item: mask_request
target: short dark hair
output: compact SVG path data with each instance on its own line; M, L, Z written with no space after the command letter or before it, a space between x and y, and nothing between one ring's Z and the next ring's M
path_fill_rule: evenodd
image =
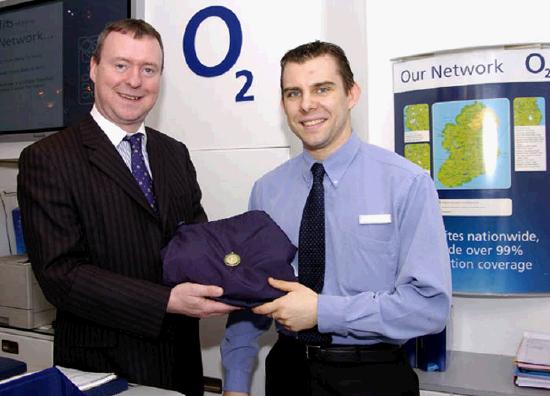
M160 45L162 56L161 70L163 70L164 62L164 49L160 33L150 24L140 19L123 19L108 23L98 37L96 48L92 56L99 65L101 57L101 53L106 37L112 32L118 32L124 34L133 34L133 39L140 39L143 37L150 37L156 39Z
M302 64L309 60L325 55L330 55L336 60L339 72L343 80L346 92L349 92L355 83L353 74L348 60L342 48L334 44L317 40L313 42L307 43L299 46L286 52L280 61L281 69L280 83L282 92L283 86L283 74L287 63L297 63Z

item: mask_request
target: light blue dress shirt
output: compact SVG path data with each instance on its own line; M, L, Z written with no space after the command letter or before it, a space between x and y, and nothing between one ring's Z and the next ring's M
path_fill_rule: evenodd
M318 326L320 332L332 334L332 344L371 344L383 342L401 344L410 338L440 331L444 328L450 311L451 291L450 264L447 243L436 190L429 174L407 160L390 151L363 142L353 133L347 142L322 163L325 169L326 263L324 288L318 299ZM248 208L266 211L285 232L293 243L298 247L299 229L303 208L312 183L311 165L316 161L305 151L267 174L255 183ZM246 311L231 313L221 348L226 390L248 392L258 349L258 338L271 324L271 319L258 316ZM296 256L293 263L296 273L299 264Z

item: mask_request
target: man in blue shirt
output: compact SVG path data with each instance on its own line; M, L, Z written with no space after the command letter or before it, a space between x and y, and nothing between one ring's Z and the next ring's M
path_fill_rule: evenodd
M243 311L231 313L221 350L225 377L225 396L247 395L258 349L258 337L275 319L280 336L266 359L266 395L419 395L418 380L400 346L410 338L441 331L444 327L450 310L451 290L449 255L436 191L428 173L394 153L362 142L352 130L350 112L361 94L344 52L337 45L316 41L290 50L281 60L282 104L290 127L303 143L304 152L268 173L255 183L250 199L250 209L265 210L286 233L300 251L292 262L301 283L268 279L271 285L286 292L285 296L255 308L254 313ZM315 235L302 236L304 218L316 167L321 169L322 194L324 201L324 237L319 262L325 272L318 292L303 284L301 267L307 262L300 254Z

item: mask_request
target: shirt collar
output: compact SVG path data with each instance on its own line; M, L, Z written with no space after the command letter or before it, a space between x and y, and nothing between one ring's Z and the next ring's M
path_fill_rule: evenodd
M128 133L118 126L106 118L99 112L97 108L94 103L94 105L90 113L94 120L103 131L114 146L117 147L122 141L124 137L133 135L134 133ZM143 144L146 144L147 136L145 132L145 127L143 121L135 133L139 133L143 133L144 137L143 140Z
M361 140L353 131L351 136L345 143L326 159L320 162L324 165L325 172L330 181L335 188L337 187L344 174L355 157L361 146ZM303 153L303 169L302 169L304 178L308 183L312 181L311 167L314 163L319 161L315 159L305 150Z

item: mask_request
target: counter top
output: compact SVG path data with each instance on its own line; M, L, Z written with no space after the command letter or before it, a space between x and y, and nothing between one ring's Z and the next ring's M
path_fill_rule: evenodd
M514 384L514 373L515 369L514 358L510 356L454 351L447 351L447 370L443 372L427 372L415 369L419 377L421 390L434 391L462 395L489 396L550 396L550 390L534 388L519 387Z

